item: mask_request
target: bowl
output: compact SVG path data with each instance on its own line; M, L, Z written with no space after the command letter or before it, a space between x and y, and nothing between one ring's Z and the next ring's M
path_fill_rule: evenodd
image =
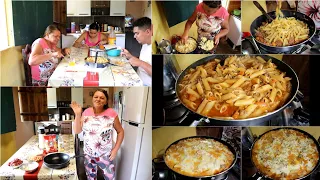
M96 63L97 64L96 68L105 68L106 67L108 63ZM85 63L90 67L94 67L95 65L95 63L88 62Z
M115 50L111 50L107 51L107 55L113 57L120 56L121 50L119 49L113 49Z
M31 162L26 164L21 168L27 173L31 173L37 170L37 169L39 165L37 162Z

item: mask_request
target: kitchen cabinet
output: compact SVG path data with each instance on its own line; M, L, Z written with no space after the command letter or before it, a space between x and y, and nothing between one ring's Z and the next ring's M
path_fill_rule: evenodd
M123 105L124 103L123 110L123 119L125 120L132 121L140 123L144 123L145 116L146 110L146 104L148 96L148 88L140 87L133 87L135 88L130 87L126 87L123 91Z
M111 0L110 3L110 16L124 16L126 15L125 11L126 13L126 1Z
M110 7L110 1L100 1L92 0L91 3L91 7L94 8L105 8Z
M75 101L80 105L81 105L82 108L83 104L83 88L71 88L71 101Z
M47 88L47 100L48 108L57 108L57 99L56 88Z
M71 88L69 87L59 87L61 88L57 88L57 101L71 101Z
M19 107L20 111L21 120L24 121L46 121L50 118L48 116L47 97L47 89L43 87L32 88L30 87L19 87L18 90Z
M83 0L79 1L73 0L67 0L67 15L68 17L75 16L91 16L91 1L89 0Z

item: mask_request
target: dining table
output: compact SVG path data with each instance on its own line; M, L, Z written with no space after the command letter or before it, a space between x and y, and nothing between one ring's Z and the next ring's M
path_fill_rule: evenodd
M60 169L56 169L48 168L43 162L43 160L38 161L39 165L36 171L32 173L28 173L23 170L22 166L15 168L9 166L9 162L10 162L17 158L21 159L24 163L28 163L31 157L44 153L39 147L39 140L37 135L34 135L15 153L0 167L0 179L25 180L62 180L60 179L69 180L78 180L77 173L76 161L74 157L70 159L70 163L67 167ZM61 134L64 144L63 153L69 154L71 157L75 155L74 143L75 139L72 134Z
M85 48L78 48L72 47L71 52L69 56L65 56L60 62L51 76L48 81L48 86L52 87L69 86L79 87L94 86L143 86L143 82L139 76L126 58L121 56L114 56L116 57L107 56L105 51L103 57L108 59L110 63L109 63L103 68L99 68L89 65L85 60L88 56L89 49Z

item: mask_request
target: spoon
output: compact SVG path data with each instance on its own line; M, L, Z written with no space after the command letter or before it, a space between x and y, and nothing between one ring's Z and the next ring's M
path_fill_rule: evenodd
M253 1L254 4L262 13L263 14L266 16L269 22L273 21L274 19L268 14L266 12L262 7L257 1Z

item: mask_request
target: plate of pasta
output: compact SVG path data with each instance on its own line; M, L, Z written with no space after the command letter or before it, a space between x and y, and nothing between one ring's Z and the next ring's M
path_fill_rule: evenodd
M180 39L175 45L175 50L180 53L187 54L187 53L191 53L196 50L196 49L198 45L197 46L197 41L194 39L190 37L189 37L185 43L184 45Z
M272 22L268 22L266 17L263 15L260 16L253 21L250 28L251 33L259 46L271 52L275 52L275 53L291 51L298 49L302 43L304 43L314 36L315 32L315 24L313 20L308 16L299 12L283 10L279 10L267 13L274 19Z
M176 84L176 91L180 100L184 106L195 113L208 118L221 121L224 123L247 123L258 119L267 120L272 115L281 110L291 102L297 92L299 86L299 82L296 74L291 67L279 60L265 55L259 56L250 56L240 55L234 56L214 55L199 60L188 67L180 74Z

